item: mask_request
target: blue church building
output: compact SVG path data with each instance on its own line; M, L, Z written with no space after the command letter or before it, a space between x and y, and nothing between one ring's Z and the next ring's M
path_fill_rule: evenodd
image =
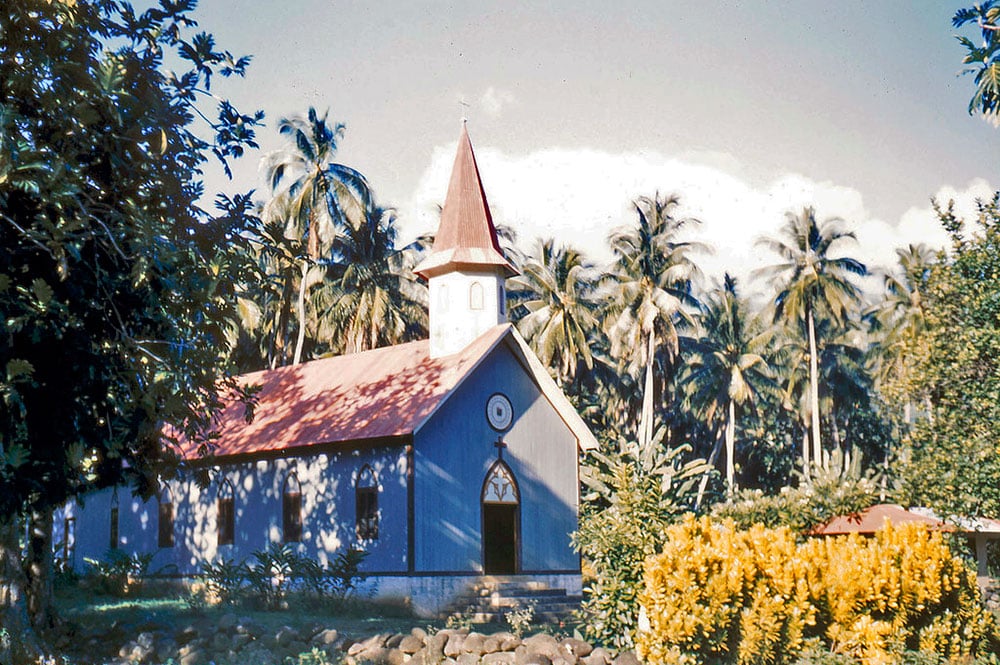
M578 451L597 446L594 437L514 327L507 322L505 280L517 272L501 253L469 137L463 126L439 229L432 250L415 271L429 283L429 339L244 375L242 382L260 387L253 422L244 421L242 404L233 404L220 415L213 458L204 461L192 449L179 476L164 481L158 496L143 502L125 488L103 490L67 507L56 518L56 538L77 570L84 568L84 558L103 559L110 548L155 554L152 567L191 576L218 558L241 560L272 543L286 543L323 564L350 547L368 552L362 566L366 588L376 596L407 598L418 612L432 615L483 576L507 576L580 592L580 562L569 537L577 527L579 502ZM209 463L214 469L209 487L198 486L192 470Z

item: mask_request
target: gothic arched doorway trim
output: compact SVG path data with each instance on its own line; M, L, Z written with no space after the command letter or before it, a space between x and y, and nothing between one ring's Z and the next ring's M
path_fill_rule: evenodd
M516 574L520 568L520 493L516 479L511 469L502 459L498 459L490 468L485 477L481 493L481 525L483 573L488 574Z

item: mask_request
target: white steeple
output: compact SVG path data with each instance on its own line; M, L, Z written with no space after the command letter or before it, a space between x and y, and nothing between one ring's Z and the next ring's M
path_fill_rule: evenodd
M450 355L459 351L488 329L507 321L505 279L518 273L502 254L482 185L468 133L464 122L439 228L431 252L415 269L416 273L428 280L429 300L430 355L435 358Z

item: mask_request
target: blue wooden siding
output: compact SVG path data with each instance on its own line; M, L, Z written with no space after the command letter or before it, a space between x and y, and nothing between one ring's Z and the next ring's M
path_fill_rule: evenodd
M282 485L288 473L296 472L302 491L302 542L294 545L297 551L324 563L348 547L359 547L369 552L362 569L374 572L406 571L407 521L406 455L404 447L379 447L298 458L264 460L223 466L208 488L199 488L192 478L169 481L175 511L175 547L162 549L157 547L158 505L155 498L145 502L131 496L129 489L119 488L119 532L121 547L125 552L157 552L150 570L186 574L197 573L202 562L224 558L238 560L250 558L252 552L282 540ZM56 539L59 543L65 514L76 517L75 566L81 570L85 558L104 559L109 548L111 489L88 495L82 505L71 505L55 517ZM379 481L379 539L359 542L355 533L355 475L366 463L372 467ZM232 482L235 518L234 544L217 546L217 493L222 477Z
M414 436L415 565L418 572L478 572L482 569L480 493L486 473L497 457L497 433L487 423L485 405L491 393L504 392L512 402L514 418L512 427L503 437L508 446L503 455L515 475L521 494L521 570L526 571L567 571L579 569L579 558L570 545L570 535L577 527L577 445L575 437L541 393L529 375L503 343L487 355L482 364Z

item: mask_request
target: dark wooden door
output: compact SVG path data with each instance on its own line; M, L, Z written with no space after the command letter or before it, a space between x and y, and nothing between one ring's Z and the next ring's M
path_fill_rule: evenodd
M513 574L517 572L517 508L517 504L483 503L483 541L484 573L489 574Z

